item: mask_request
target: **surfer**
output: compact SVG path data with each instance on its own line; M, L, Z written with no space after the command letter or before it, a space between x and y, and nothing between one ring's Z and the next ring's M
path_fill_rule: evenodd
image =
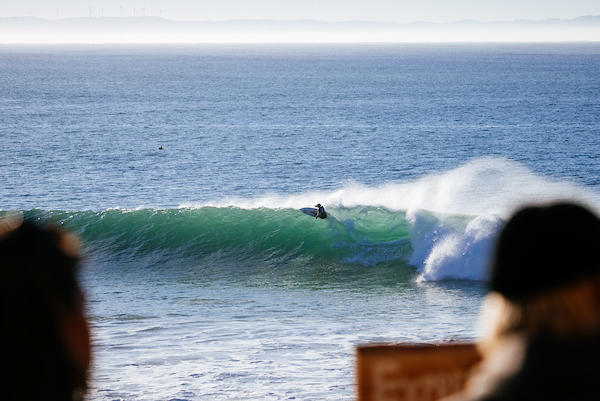
M315 217L315 219L319 218L323 219L327 217L327 213L326 213L324 208L319 202L318 204L314 206L317 208L317 213Z

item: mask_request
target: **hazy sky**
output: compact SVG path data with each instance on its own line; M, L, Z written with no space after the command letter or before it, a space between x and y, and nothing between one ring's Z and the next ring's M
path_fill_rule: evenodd
M552 18L568 19L586 15L600 15L600 0L400 0L199 0L0 0L0 17L29 16L52 19L90 16L90 6L93 17L108 16L159 16L172 20L276 19L288 20L313 19L332 21L364 20L371 21L406 22L422 21L435 22L449 22L469 19L483 21L507 21L521 19L542 20Z

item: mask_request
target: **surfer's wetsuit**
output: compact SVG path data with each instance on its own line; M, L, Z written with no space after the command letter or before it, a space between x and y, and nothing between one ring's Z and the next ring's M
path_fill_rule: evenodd
M318 210L317 214L315 218L319 218L323 219L327 217L327 213L326 213L324 208L321 204L316 205L316 206Z

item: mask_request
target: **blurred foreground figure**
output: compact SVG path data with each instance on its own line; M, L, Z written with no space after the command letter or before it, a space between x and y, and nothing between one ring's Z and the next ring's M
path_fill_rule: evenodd
M600 400L600 377L600 219L584 208L571 204L556 204L541 207L527 207L516 213L505 226L499 238L491 273L491 292L484 302L481 322L487 331L481 344L482 362L471 375L465 390L451 399L458 400Z
M84 297L77 283L76 272L78 262L77 243L74 238L65 233L40 227L26 221L5 220L0 222L0 294L2 306L1 313L2 325L0 335L4 368L1 377L0 398L12 400L69 400L80 399L86 387L86 376L90 361L90 344L89 331L84 311Z

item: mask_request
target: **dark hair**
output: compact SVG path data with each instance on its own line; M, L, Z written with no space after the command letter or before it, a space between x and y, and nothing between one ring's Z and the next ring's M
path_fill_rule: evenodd
M2 375L2 393L9 399L72 400L74 388L85 388L85 375L72 359L59 321L58 312L72 314L81 306L82 295L77 282L78 257L71 254L66 247L68 240L64 233L51 229L44 228L24 220L19 226L0 235L0 297L2 304L2 330L0 337L5 350L3 362L7 367Z
M510 299L522 299L600 273L600 219L584 207L569 203L559 203L546 206L530 206L518 211L508 222L500 234L491 272L491 289L500 293Z

